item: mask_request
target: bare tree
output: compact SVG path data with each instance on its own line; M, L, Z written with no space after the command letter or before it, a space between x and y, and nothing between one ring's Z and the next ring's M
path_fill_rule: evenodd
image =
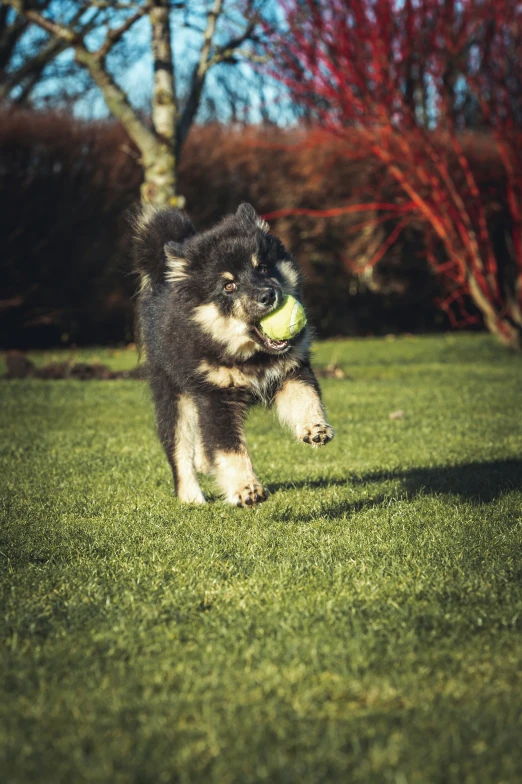
M4 101L8 98L14 103L21 105L27 102L36 84L41 81L43 72L65 48L64 42L52 38L42 29L39 35L34 35L24 48L24 42L31 26L27 18L18 14L6 4L1 4L0 9L0 101ZM50 0L33 0L32 7L42 12L49 6Z
M190 76L188 89L181 103L176 93L175 62L173 55L171 32L174 12L184 11L187 16L195 12L193 0L84 0L75 3L43 4L44 8L26 0L2 0L2 7L8 5L17 11L22 24L33 24L49 34L49 46L54 45L61 51L72 48L77 63L86 70L101 92L111 114L120 121L139 150L144 173L142 199L157 205L171 204L182 206L185 200L177 191L177 167L182 148L198 111L208 73L215 65L256 59L258 47L265 29L262 18L263 0L248 0L225 7L225 0L211 0L201 11L198 3L197 16L201 21L199 50ZM151 29L151 45L154 72L150 122L132 104L127 93L115 78L108 65L108 56L137 22L148 17Z

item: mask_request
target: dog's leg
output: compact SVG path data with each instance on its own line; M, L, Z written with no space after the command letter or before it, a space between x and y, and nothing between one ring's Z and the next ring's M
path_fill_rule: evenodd
M211 465L206 454L200 428L198 421L198 425L195 443L194 456L194 460L196 471L200 473L207 474L211 472Z
M319 387L314 375L309 368L302 368L286 379L274 396L274 404L281 422L290 427L298 439L315 447L324 445L334 438L333 429L326 422L325 411L320 398Z
M265 501L269 495L268 490L261 485L255 474L251 460L245 445L235 450L216 450L213 457L213 469L217 483L223 495L228 502L236 506L242 507L249 506Z
M214 393L198 401L201 431L204 443L217 484L225 499L233 505L243 507L252 506L266 500L270 493L260 483L255 474L251 459L248 453L245 440L243 426L247 405L230 395L225 396L221 393Z
M198 412L194 401L190 396L183 394L178 398L173 457L173 461L176 480L177 493L180 500L185 502L204 503L205 499L198 482L195 463L196 453L196 447L199 441L199 433Z
M195 448L199 437L198 416L196 405L190 396L178 394L165 376L153 374L151 385L155 402L158 433L172 470L177 495L180 501L192 503L206 503L197 479L195 464Z

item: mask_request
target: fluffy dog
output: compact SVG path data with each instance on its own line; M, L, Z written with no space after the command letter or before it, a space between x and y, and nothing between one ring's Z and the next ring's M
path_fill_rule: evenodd
M228 216L211 229L197 234L187 215L177 210L144 208L136 220L135 259L141 282L138 303L139 338L145 349L149 381L155 404L158 433L171 467L178 498L183 502L205 503L196 472L212 472L225 499L235 506L250 506L265 501L269 494L256 477L244 438L244 420L249 407L259 402L275 407L280 419L300 441L319 447L333 439L333 430L327 423L318 385L309 362L310 332L308 327L291 340L277 341L262 335L257 322L280 305L286 293L300 299L301 273L294 259L249 204L242 204L234 215Z

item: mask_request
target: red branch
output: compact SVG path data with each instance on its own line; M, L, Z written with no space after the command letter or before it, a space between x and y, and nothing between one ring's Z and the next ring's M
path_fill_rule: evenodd
M264 216L270 220L292 214L324 218L371 210L382 213L377 219L399 220L365 267L376 266L409 222L425 226L427 248L436 243L441 252L427 251L427 259L448 290L439 302L455 323L469 324L475 321L462 304L467 296L472 298L489 328L513 346L522 347L522 134L514 130L522 124L522 5L511 0L393 0L281 0L286 22L284 35L274 48L273 75L283 81L296 102L318 120L321 128L339 139L339 151L345 143L346 154L353 154L351 143L354 126L366 153L380 162L397 189L397 203L380 200L321 210L294 208L276 210ZM498 254L493 241L494 217L484 198L485 183L479 183L480 169L475 169L462 141L462 130L470 123L470 116L498 147L498 164L503 173L498 198L505 211L512 259L506 262ZM515 271L506 275L505 264L511 264Z

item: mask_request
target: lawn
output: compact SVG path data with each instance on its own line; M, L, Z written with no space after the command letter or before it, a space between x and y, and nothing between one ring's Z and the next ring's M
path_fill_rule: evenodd
M204 481L212 502L202 508L180 506L173 497L168 467L153 432L153 411L143 381L0 381L2 646L0 709L0 768L6 784L209 782L213 784L354 782L497 782L522 781L522 361L485 335L468 335L322 342L316 349L316 366L341 365L347 378L322 380L324 397L337 438L322 451L294 443L266 411L255 411L248 424L249 443L258 474L273 492L269 502L251 511L227 507ZM134 364L134 353L99 351L79 354L121 368Z

